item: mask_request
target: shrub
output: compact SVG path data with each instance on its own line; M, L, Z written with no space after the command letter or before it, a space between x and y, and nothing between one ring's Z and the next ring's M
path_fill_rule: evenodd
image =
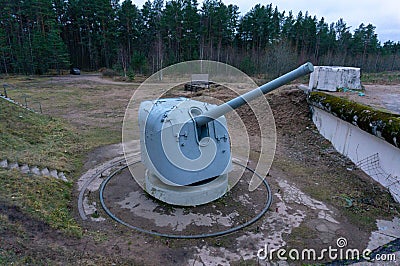
M108 77L112 78L118 74L113 70L111 69L105 69L101 72L103 77Z
M129 71L127 74L127 75L129 79L129 81L133 81L135 78L135 73L133 71Z

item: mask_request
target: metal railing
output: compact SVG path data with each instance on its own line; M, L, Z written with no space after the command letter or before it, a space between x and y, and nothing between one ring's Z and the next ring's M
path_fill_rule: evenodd
M28 99L32 97L31 96L24 93L20 94L22 95L20 96L15 97L22 100L19 102L13 99L9 96L9 91L12 90L19 91L15 87L9 84L5 83L3 85L3 93L0 93L0 96L24 108L31 111L38 113L37 109L33 109L32 105L37 105L40 113L43 113L42 109L42 105L40 101L34 100L35 101L30 101L31 106L32 107L28 106Z

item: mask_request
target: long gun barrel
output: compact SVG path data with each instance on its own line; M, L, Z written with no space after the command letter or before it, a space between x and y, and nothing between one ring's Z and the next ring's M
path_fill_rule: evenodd
M195 117L195 119L197 126L201 126L206 124L211 121L216 119L221 116L249 102L262 95L270 92L300 77L308 74L314 71L314 66L309 62L294 70L267 83L255 89L233 99L206 112L199 116Z

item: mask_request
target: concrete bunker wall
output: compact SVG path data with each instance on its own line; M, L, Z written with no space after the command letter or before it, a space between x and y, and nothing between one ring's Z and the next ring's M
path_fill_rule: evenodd
M400 150L398 146L400 138L400 116L381 111L331 95L319 92L311 92L309 98L309 102L313 111L312 119L321 134L332 143L336 150L350 159L364 171L374 179L389 189L392 195L396 201L400 202Z

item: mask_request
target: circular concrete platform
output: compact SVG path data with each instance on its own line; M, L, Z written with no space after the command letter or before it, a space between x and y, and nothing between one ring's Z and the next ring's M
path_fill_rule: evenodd
M228 190L228 175L226 174L220 176L204 184L188 186L172 186L164 183L154 174L147 170L145 176L145 186L146 192L157 199L169 204L181 206L195 206L205 204L213 201L223 196Z
M215 201L194 207L184 206L176 206L162 202L146 193L134 179L128 170L127 166L123 166L104 180L100 188L100 200L103 208L110 217L122 224L138 231L154 235L172 238L199 238L222 235L236 231L250 225L263 216L271 204L272 196L268 183L264 180L264 185L253 191L248 191L250 179L253 175L253 171L244 165L236 164L230 175L241 174L242 176L237 185L223 196ZM212 181L217 183L226 184L226 177L222 177ZM144 174L144 166L140 162L134 167ZM243 174L242 168L246 169Z

